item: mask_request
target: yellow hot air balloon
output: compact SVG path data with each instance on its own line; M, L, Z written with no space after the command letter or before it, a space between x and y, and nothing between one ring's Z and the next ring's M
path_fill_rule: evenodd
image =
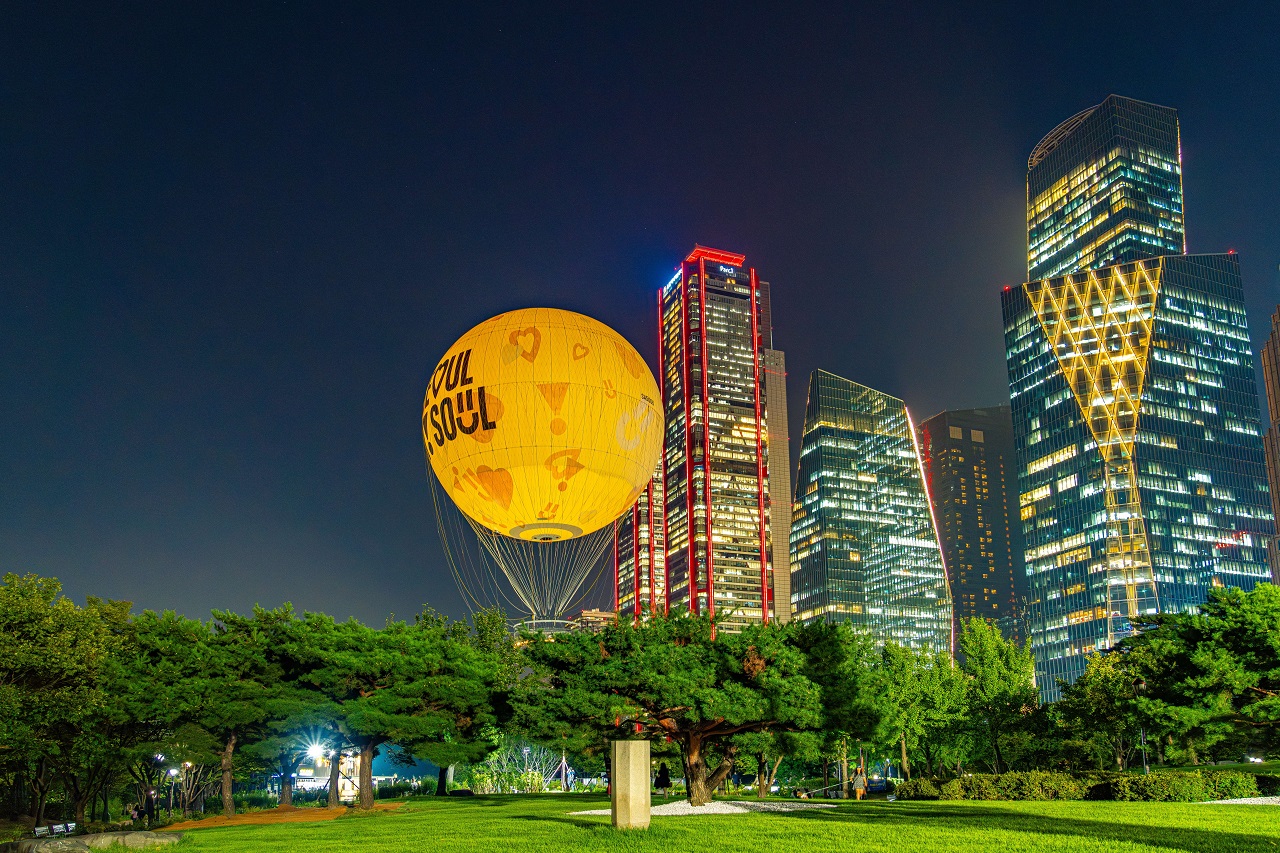
M661 453L663 424L657 384L643 359L626 339L604 324L573 311L531 307L498 315L469 330L449 349L433 371L425 398L422 419L424 441L431 468L450 498L475 524L508 537L534 542L552 542L580 537L609 525L633 504L650 478Z

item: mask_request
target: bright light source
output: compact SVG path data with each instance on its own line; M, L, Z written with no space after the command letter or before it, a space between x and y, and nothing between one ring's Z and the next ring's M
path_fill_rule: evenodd
M172 777L178 775L179 771L175 767L168 770L168 775Z
M165 761L165 756L162 754L157 753L155 756L156 761L161 762Z
M324 752L324 749L322 745L317 743L313 743L308 747L307 752L308 757L314 762L323 756Z

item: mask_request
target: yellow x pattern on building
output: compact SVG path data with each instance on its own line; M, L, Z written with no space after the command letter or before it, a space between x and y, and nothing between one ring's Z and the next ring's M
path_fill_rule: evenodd
M1156 597L1147 537L1141 509L1133 453L1162 270L1161 261L1157 259L1024 284L1024 288L1042 329L1098 447L1102 459L1107 519L1107 646L1113 645L1119 633L1127 633L1138 610L1139 589L1154 602Z

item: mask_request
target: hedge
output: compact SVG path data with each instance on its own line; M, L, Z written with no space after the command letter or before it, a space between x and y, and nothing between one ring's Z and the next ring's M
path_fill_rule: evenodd
M1270 774L1260 774L1255 777L1257 786L1262 796L1276 796L1280 795L1280 775Z
M1187 772L1157 772L1146 775L1119 775L1109 781L1111 799L1122 801L1193 802L1260 796L1259 786L1255 775L1231 771L1206 771L1195 770Z
M1084 799L1089 790L1089 785L1065 773L1037 771L1025 772L1011 772L999 775L985 774L971 774L946 782L941 789L941 800L1019 800L1023 801L1074 800Z
M894 791L895 798L899 800L940 800L940 790L930 779L918 778L896 783Z
M916 779L898 784L895 794L899 800L1005 800L1032 801L1059 800L1099 800L1173 802L1196 802L1280 794L1280 776L1247 774L1235 771L1194 770L1154 772L1148 775L1107 772L1094 772L1075 775L1059 772L1030 771L1000 774L970 774L943 783L936 780Z

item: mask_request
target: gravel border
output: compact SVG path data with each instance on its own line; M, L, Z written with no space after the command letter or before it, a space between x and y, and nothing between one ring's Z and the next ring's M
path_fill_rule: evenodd
M1242 804L1265 805L1280 805L1280 796L1261 796L1259 797L1243 798L1212 801L1208 801L1203 804Z
M743 814L755 812L789 812L810 809L822 809L837 808L834 804L768 801L714 801L704 806L698 807L691 806L687 800L680 800L653 807L651 811L651 816L691 816L713 814ZM611 809L598 809L568 813L572 815L611 815Z

